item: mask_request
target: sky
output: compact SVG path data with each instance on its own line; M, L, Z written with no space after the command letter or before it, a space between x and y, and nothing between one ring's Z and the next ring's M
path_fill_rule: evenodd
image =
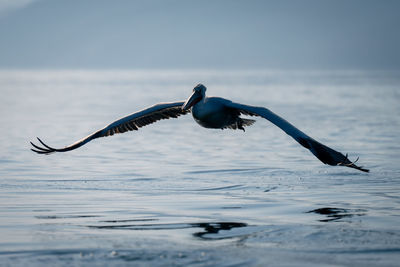
M200 69L323 69L400 70L400 1L392 0L291 0L262 1L254 0L215 0L211 1L201 0L44 0L0 0L0 69Z

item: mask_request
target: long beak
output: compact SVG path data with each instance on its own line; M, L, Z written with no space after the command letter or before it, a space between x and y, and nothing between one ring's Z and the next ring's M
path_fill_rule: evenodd
M200 92L196 91L195 90L192 94L186 101L182 106L182 110L185 111L189 109L201 100L202 96Z

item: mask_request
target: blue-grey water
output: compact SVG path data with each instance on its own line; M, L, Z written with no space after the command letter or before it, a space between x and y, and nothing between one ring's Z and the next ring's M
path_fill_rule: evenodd
M110 266L398 266L400 254L400 72L378 72L338 71L332 72L224 71L20 71L0 71L0 266L69 266L73 265ZM203 129L190 116L156 122L137 131L95 140L73 152L39 156L31 151L29 142L38 136L51 146L60 147L70 144L120 117L162 101L184 100L199 81L208 87L208 94L229 98L237 102L268 107L316 139L333 148L349 155L354 160L359 157L359 164L370 169L370 174L348 168L323 165L308 151L266 120L260 119L245 131Z

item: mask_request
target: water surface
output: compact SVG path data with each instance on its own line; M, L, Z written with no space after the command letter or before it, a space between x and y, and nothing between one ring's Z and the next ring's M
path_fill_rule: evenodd
M400 256L400 101L400 75L396 72L366 72L192 71L1 71L0 76L0 116L2 131L0 138L0 263L5 266L80 265L111 266L140 265L165 266L177 265L210 266L397 266ZM37 155L30 151L29 141L38 136L53 146L60 147L72 143L120 117L159 102L184 100L199 81L208 86L208 95L217 95L243 103L268 107L316 139L342 152L371 170L369 174L348 168L326 166L268 121L260 119L244 133L240 131L204 129L197 125L190 115L153 124L134 132L98 139L75 151L50 155Z

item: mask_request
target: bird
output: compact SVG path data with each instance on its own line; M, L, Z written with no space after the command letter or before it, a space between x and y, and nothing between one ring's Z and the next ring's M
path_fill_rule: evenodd
M309 151L323 163L332 166L343 166L353 168L365 172L369 172L368 169L356 165L358 158L354 161L350 161L347 154L345 155L317 141L300 130L286 120L264 107L253 106L238 103L219 97L210 97L206 96L206 88L203 84L199 84L193 88L191 95L184 101L159 103L119 119L72 144L62 148L54 148L44 143L38 136L37 139L42 146L30 142L33 147L31 150L39 154L49 154L57 152L67 152L78 148L95 139L135 130L160 120L174 118L191 113L195 121L202 127L213 129L226 129L241 130L245 131L245 127L251 126L256 120L241 117L241 115L252 117L260 117L269 121L278 127Z

